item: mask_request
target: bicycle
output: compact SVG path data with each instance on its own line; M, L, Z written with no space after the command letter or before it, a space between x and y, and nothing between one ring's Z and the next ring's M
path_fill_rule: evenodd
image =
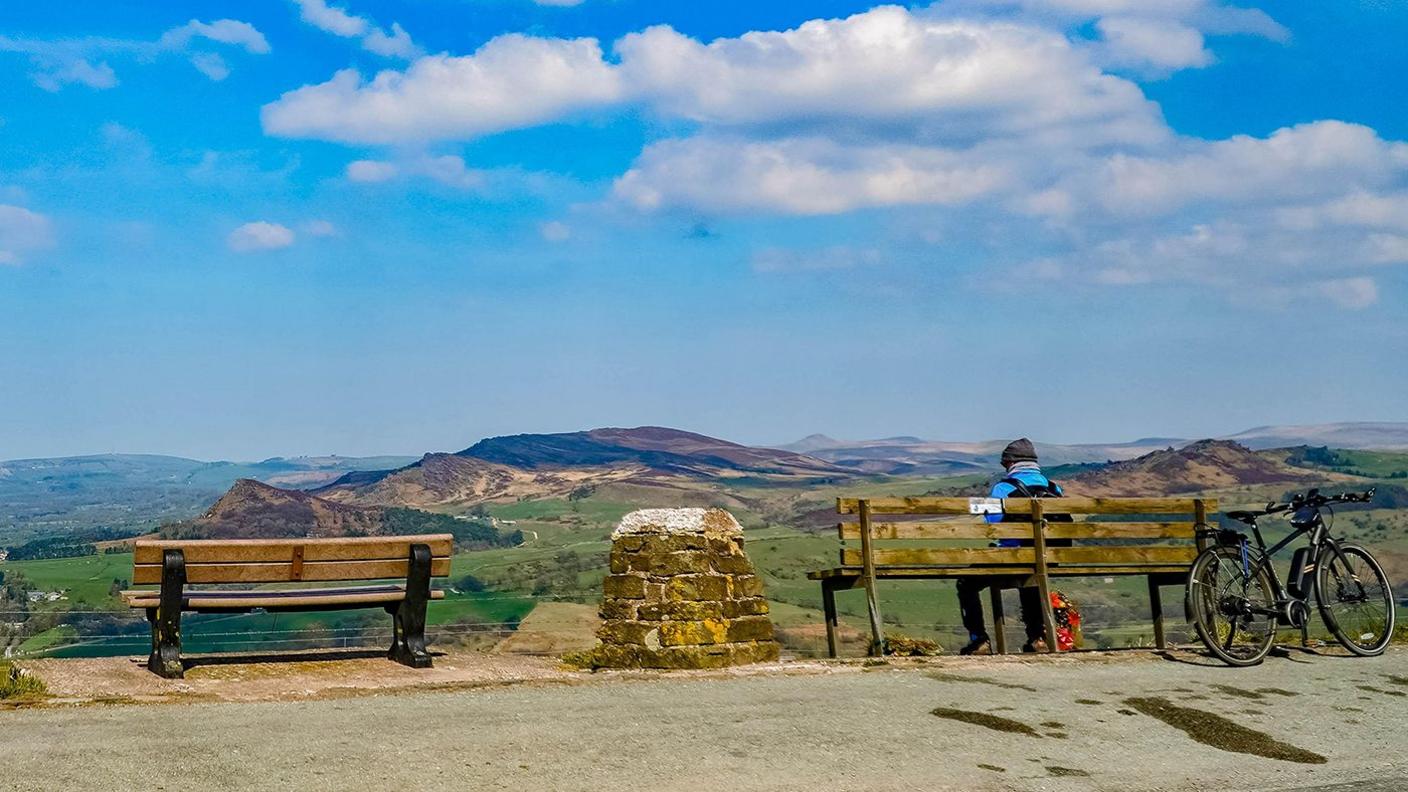
M1362 546L1338 542L1331 534L1334 503L1368 502L1375 492L1326 496L1313 489L1284 503L1270 503L1261 511L1228 511L1225 516L1249 526L1256 543L1254 547L1246 534L1232 528L1200 530L1200 541L1211 542L1196 558L1189 570L1185 601L1187 616L1205 645L1216 657L1233 666L1249 666L1261 663L1273 645L1279 627L1300 628L1304 646L1309 644L1310 599L1315 598L1324 622L1341 645L1357 656L1382 654L1391 639L1395 623L1394 602L1389 582L1379 562ZM1289 512L1292 533L1268 550L1257 522L1259 517ZM1284 586L1271 567L1273 557L1301 536L1308 536L1308 544L1295 550ZM1322 509L1332 515L1328 525L1322 516Z

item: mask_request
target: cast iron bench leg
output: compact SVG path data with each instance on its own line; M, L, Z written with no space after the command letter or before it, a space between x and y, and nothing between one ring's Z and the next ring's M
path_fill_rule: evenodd
M180 656L181 650L180 620L183 603L183 588L186 576L183 552L179 550L166 550L163 554L163 565L159 607L147 610L147 616L152 626L152 649L148 662L148 669L164 678L173 679L184 678L184 667Z
M430 597L431 551L428 545L416 544L411 546L406 585L406 597L399 605L387 607L387 611L393 615L393 642L388 654L389 659L414 668L431 668L432 662L425 644L425 629L427 606Z

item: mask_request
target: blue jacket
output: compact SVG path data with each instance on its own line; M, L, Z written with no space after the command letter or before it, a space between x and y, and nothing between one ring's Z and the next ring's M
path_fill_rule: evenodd
M1063 495L1060 485L1052 483L1036 465L1020 464L1006 474L1005 478L1013 478L1020 482L1028 488L1051 487L1057 496ZM990 497L995 498L1004 498L1011 497L1017 490L1013 485L1004 481L1000 481L991 488ZM1001 547L1014 547L1019 546L1020 540L1014 539L999 539L997 545ZM989 523L1003 522L1004 515L1000 514L989 514L984 517Z

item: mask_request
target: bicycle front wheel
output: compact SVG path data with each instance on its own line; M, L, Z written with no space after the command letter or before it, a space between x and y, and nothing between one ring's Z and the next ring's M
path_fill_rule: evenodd
M1390 641L1395 627L1395 608L1389 581L1381 566L1368 550L1356 545L1341 545L1338 553L1331 547L1322 552L1316 571L1317 600L1324 622L1339 642L1352 653L1362 656L1374 656L1382 653Z
M1187 611L1199 636L1211 653L1232 666L1251 666L1262 662L1274 642L1277 627L1274 590L1266 564L1258 564L1260 555L1240 547L1216 546L1204 550L1194 562L1189 572L1186 594Z

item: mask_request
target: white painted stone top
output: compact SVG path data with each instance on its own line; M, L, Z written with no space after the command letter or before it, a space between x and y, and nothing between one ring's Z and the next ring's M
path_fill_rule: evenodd
M613 538L631 535L656 534L663 535L686 534L704 534L716 536L742 536L742 527L729 512L718 508L659 508L638 510L625 515L613 532Z

